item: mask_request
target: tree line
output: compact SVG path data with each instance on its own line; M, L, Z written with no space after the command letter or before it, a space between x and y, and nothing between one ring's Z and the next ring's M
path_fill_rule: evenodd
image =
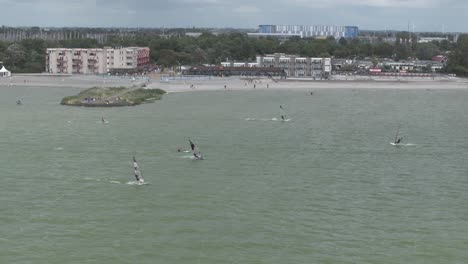
M14 72L43 72L45 68L45 54L46 48L101 48L107 46L145 46L150 48L150 62L166 67L171 67L180 65L217 64L223 61L254 61L257 55L262 54L283 53L311 57L328 57L354 59L361 59L368 58L374 60L385 58L400 60L411 58L423 60L430 60L434 55L448 54L449 62L446 68L447 72L468 75L468 35L461 35L456 43L445 40L440 42L418 43L415 35L408 32L398 32L394 41L390 43L380 37L372 43L359 38L351 39L340 38L336 40L332 37L325 39L302 39L297 37L286 40L281 40L273 38L249 38L245 33L233 33L217 35L205 32L196 38L184 36L157 36L143 33L125 37L119 36L110 36L105 43L99 43L93 39L75 39L56 41L37 39L27 39L14 43L0 42L0 60Z

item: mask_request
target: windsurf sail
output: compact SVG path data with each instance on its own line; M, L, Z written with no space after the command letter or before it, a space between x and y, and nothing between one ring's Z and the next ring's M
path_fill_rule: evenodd
M395 144L399 144L401 142L401 138L399 136L399 131L400 127L398 125L394 141Z
M203 157L203 156L194 143L189 139L189 141L192 151L194 158L199 159L199 160L204 158Z
M133 156L134 177L135 176L137 182L140 183L144 183L144 179L142 174L140 170L140 168L137 162L135 157Z
M283 107L282 106L281 104L280 107L281 111L282 109L281 114L281 118L284 122L286 118L285 117L285 112Z

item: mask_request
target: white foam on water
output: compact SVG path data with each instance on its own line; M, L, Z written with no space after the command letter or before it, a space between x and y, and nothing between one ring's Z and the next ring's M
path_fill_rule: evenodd
M404 144L399 143L397 144L393 142L390 142L390 145L397 146L416 146L417 144L410 143Z
M134 181L130 181L126 183L129 185L145 185L150 184L148 182L140 183L142 182Z

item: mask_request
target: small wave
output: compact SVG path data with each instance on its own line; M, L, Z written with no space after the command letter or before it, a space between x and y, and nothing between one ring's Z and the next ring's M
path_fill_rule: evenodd
M245 118L246 121L254 121L258 119L255 118Z
M109 181L110 183L121 184L121 182L117 181Z
M63 150L63 147L55 147L54 150Z

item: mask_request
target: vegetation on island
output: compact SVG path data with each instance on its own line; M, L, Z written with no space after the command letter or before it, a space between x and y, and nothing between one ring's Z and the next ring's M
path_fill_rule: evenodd
M403 32L382 33L376 37L363 32L360 38L350 39L341 38L337 40L332 37L325 39L302 39L297 37L286 40L281 40L273 38L250 38L244 33L238 32L215 35L205 31L197 38L186 36L182 34L162 35L143 31L127 36L109 36L105 42L101 43L94 39L71 39L58 41L54 40L30 39L25 39L18 42L0 42L0 59L13 73L30 72L43 72L45 65L45 54L46 48L101 48L105 46L146 46L150 48L150 58L151 62L167 68L183 65L212 64L218 64L223 61L254 61L256 56L260 54L283 53L314 57L328 57L352 59L359 58L373 58L377 60L384 58L403 60L410 58L429 60L435 55L446 54L450 59L445 71L462 75L468 75L468 35L461 35L456 42L451 41L452 35L443 35L449 38L439 42L417 43L417 33ZM388 43L389 37L395 37L392 41Z
M150 103L161 99L166 92L161 89L144 89L144 87L133 87L129 88L123 87L94 87L89 89L85 90L74 96L70 96L64 97L61 101L62 105L78 106L99 107L129 106L139 105L145 103Z

